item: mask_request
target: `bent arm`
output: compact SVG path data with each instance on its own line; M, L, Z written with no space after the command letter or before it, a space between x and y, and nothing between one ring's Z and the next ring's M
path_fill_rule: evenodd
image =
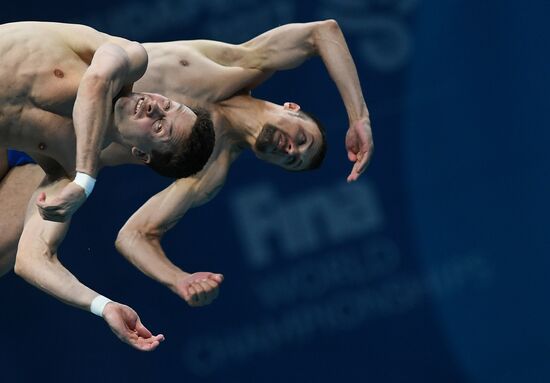
M314 56L320 56L324 63L330 76L335 83L345 105L350 122L368 117L368 111L364 99L356 67L342 32L335 20L322 21L300 24L288 24L266 32L243 44L247 48L252 52L251 64L255 62L259 69L263 71L274 71L292 69L298 67L307 59Z
M369 113L364 99L355 64L350 53L344 37L336 21L332 20L302 24L291 24L279 27L267 32L244 44L248 48L255 52L253 61L258 61L262 71L273 71L283 69L290 69L299 65L307 58L314 55L320 56L324 63L330 76L336 85L344 104L348 116L349 124L345 142L348 158L353 164L352 170L347 178L348 182L355 181L366 168L373 152L373 143Z
M131 89L132 83L141 77L145 71L147 64L147 54L143 47L136 43L127 42L119 44L107 43L99 47L95 53L90 65L84 74L78 89L73 112L73 118L77 143L76 170L96 178L98 171L99 157L104 141L107 129L111 122L114 98L125 87Z
M339 91L351 122L368 116L368 111L364 100L356 67L342 32L335 20L326 20L317 22L289 24L272 29L240 45L234 45L216 41L204 40L184 41L185 45L189 46L210 60L220 65L220 73L225 67L229 72L232 68L241 67L242 71L232 71L231 76L237 84L232 88L251 89L258 85L276 71L293 69L301 65L308 59L315 56L320 56Z
M166 189L151 198L139 209L133 214L119 232L115 244L118 251L131 263L149 277L161 283L176 293L176 283L178 275L187 274L170 261L166 255L161 245L161 240L166 231L176 224L186 211L192 206L194 199L193 183L188 179L182 179L175 182Z
M68 270L62 265L57 256L57 250L67 231L70 222L60 223L42 220L31 198L28 216L19 243L14 271L21 277L33 285L65 303L90 312L92 303L100 295L82 283ZM164 339L164 335L153 335L141 322L139 317L135 311L129 307L116 302L108 301L96 308L94 313L103 317L117 337L122 341L141 351L153 351ZM64 180L45 188L49 191L54 191L67 184L70 180Z
M147 53L141 45L121 39L115 39L116 43L107 43L99 47L95 53L91 63L80 82L73 110L73 120L76 137L76 166L77 176L74 181L66 186L58 195L46 200L46 194L42 194L37 201L41 216L48 220L61 222L66 220L83 204L93 188L99 169L100 153L103 146L108 126L112 123L113 99L119 92L131 90L133 82L143 75L147 65Z
M57 249L66 234L70 221L60 223L42 220L42 219L31 201L30 211L20 239L16 259L15 272L28 282L58 299L66 303L84 310L89 310L91 302L98 294L83 284L61 264L57 256ZM52 192L64 185L60 183L43 189Z
M190 208L199 206L211 200L222 186L227 172L228 166L227 162L217 159L209 163L205 169L195 176L177 180L167 188L151 198L138 210L134 213L119 232L116 242L116 248L127 260L151 278L163 284L177 294L182 295L181 287L178 282L190 275L171 262L162 248L161 241L164 234L178 222Z

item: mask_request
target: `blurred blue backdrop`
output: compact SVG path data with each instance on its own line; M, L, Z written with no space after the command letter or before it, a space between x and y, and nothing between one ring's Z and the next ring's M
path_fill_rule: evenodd
M344 181L350 169L343 146L347 120L343 105L320 60L315 58L296 70L280 73L254 93L275 102L295 101L318 115L327 125L330 148L323 169L311 173L291 174L245 155L236 162L221 193L211 203L189 212L163 241L168 255L185 270L223 272L226 278L219 299L206 308L191 309L173 293L141 274L116 253L113 244L118 230L139 205L169 183L140 166L104 169L93 195L76 216L60 253L62 261L79 279L104 294L134 307L151 330L166 334L166 341L152 354L139 353L118 341L101 319L58 302L10 274L0 280L1 326L0 369L1 382L143 382L176 380L186 382L321 382L351 380L362 382L494 382L550 382L550 311L543 306L550 288L548 277L548 157L545 149L550 137L548 1L326 0L319 1L183 0L64 2L26 1L3 4L0 21L40 20L83 23L105 32L145 42L203 38L239 43L280 24L334 18L339 22L355 59L371 115L376 151L367 173L353 186Z

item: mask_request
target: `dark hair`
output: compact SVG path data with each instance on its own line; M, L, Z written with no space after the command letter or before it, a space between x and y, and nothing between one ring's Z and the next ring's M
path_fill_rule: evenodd
M310 163L308 167L300 170L311 170L316 169L320 167L325 157L327 149L326 131L324 126L317 117L310 113L302 111L299 112L306 117L312 120L317 126L321 134L322 141L319 149L315 156L312 158Z
M152 150L150 161L148 165L155 171L164 176L174 178L183 178L188 177L200 171L208 161L214 147L215 141L215 134L212 121L209 112L199 108L195 109L191 108L197 117L196 121L192 128L191 132L181 146L165 152L160 152L156 150Z

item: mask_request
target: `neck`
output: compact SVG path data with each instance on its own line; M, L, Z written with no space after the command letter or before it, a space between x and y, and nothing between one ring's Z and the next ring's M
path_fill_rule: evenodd
M124 141L117 128L118 127L113 127L107 131L104 139L102 144L102 148L104 148L108 146L112 143L116 143L121 145L125 147L132 147L128 143Z
M228 122L237 140L244 146L249 148L253 146L264 124L269 120L277 105L263 100L256 99L248 95L239 95L223 101L219 104L220 112Z

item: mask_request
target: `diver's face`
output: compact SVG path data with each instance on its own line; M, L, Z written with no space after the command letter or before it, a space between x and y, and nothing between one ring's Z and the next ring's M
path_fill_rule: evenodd
M190 134L197 117L193 111L184 105L171 100L161 95L146 93L134 93L126 97L121 97L116 101L114 109L114 122L123 141L129 145L146 154L154 150L163 152L183 142Z
M292 171L296 171L303 170L308 168L312 160L321 148L322 144L322 135L316 123L305 115L299 112L300 108L298 104L287 102L281 107L276 119L272 122L265 124L257 138L253 148L255 153L258 158Z

